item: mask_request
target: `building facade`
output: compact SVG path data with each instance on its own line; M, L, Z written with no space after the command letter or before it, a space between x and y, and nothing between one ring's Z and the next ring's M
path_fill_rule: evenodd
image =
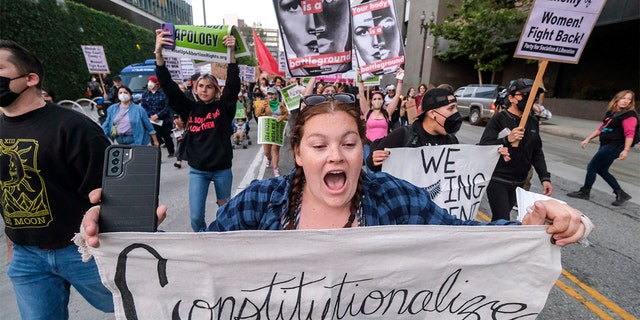
M169 22L181 25L189 25L193 24L192 9L190 0L95 0L73 0L88 7L115 15L133 24L152 30L159 28L161 22Z

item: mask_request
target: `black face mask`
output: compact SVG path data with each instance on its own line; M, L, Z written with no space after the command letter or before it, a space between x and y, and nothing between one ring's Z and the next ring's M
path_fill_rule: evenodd
M440 124L440 123L436 121L437 123L443 127L448 134L454 134L460 130L463 120L463 118L459 112L457 112L453 114L446 118L444 124ZM437 113L442 116L443 115L434 110Z
M522 99L517 103L517 107L520 112L524 112L529 95L530 94L522 94Z
M12 104L28 87L25 87L21 92L17 93L11 91L10 86L10 81L26 76L26 74L12 78L0 76L0 107L6 107Z

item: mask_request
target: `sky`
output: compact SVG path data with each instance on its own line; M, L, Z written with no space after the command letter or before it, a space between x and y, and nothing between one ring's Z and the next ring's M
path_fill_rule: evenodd
M206 19L208 25L222 24L223 20L225 14L234 14L238 16L238 19L243 19L247 25L251 26L255 22L260 22L264 28L277 28L277 20L273 6L272 0L217 0L213 1L209 0L191 0L193 19L194 25L200 25L204 24L204 17L202 13L203 1L207 12Z

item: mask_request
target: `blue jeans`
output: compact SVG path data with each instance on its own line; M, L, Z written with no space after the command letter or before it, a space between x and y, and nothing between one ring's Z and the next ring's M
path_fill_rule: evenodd
M600 147L587 166L587 175L586 173L584 188L591 189L596 179L596 174L600 175L614 190L619 190L621 188L614 176L609 173L609 167L612 165L613 161L617 159L624 148L624 145L601 145Z
M83 263L77 246L71 245L61 249L53 250L44 250L34 246L25 246L13 244L13 256L7 273L12 282L22 319L65 320L69 318L68 305L71 285L94 307L104 312L114 312L114 308L112 294L101 282L95 260Z
M192 229L196 232L201 231L206 228L205 213L206 200L208 193L210 183L213 182L216 192L217 202L227 200L231 197L232 177L232 172L231 168L217 171L202 171L194 168L190 168L189 194L190 216Z

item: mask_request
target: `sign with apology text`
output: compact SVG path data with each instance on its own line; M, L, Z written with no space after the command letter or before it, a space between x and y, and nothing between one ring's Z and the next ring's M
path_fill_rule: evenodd
M391 155L383 162L382 171L407 181L419 187L425 188L435 203L460 219L467 220L475 219L482 198L499 158L498 146L456 145L428 146L417 148L396 148L388 149Z
M104 49L102 46L83 45L81 46L88 69L90 74L108 74L110 73Z
M550 242L544 226L438 226L404 225L322 230L269 231L241 231L218 233L106 233L100 235L100 247L88 250L96 259L102 281L113 294L116 319L388 319L535 319L544 307L548 294L561 272L560 248ZM505 239L509 239L509 249L504 249Z
M236 58L251 55L243 38L235 26L218 25L210 26L175 25L175 42L176 46L174 50L163 48L163 56L170 57L187 58L199 61L211 62L230 63L230 56L227 48L222 41L224 36L230 34L234 36L236 40L235 53Z
M535 59L577 64L593 28L607 0L536 0L522 32L514 57Z

